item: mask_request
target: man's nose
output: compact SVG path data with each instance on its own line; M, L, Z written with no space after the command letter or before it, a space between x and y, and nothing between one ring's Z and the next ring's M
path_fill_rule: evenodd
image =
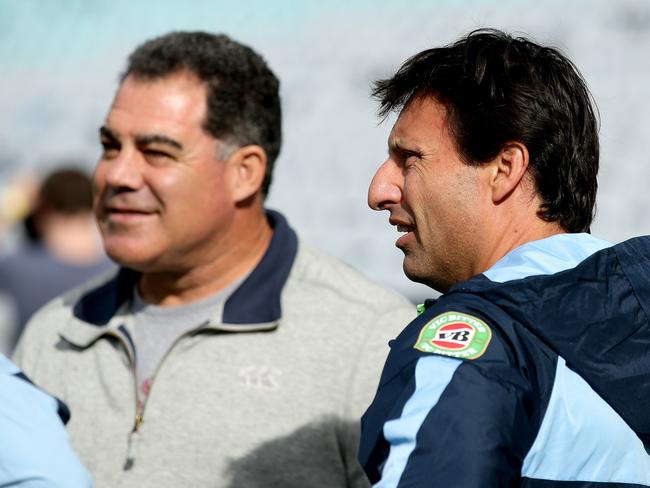
M368 192L368 205L373 209L378 211L389 209L391 205L400 203L402 198L402 172L395 162L390 157L377 170L370 184Z
M134 190L139 188L142 184L143 179L141 166L142 164L138 159L138 151L123 150L117 156L108 160L104 160L100 163L106 165L105 177L107 185L115 189L129 189Z

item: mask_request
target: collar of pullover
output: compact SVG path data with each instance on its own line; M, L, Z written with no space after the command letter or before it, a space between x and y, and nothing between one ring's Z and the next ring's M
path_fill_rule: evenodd
M216 317L214 323L206 324L207 327L231 332L259 330L268 330L276 328L282 316L281 293L294 262L298 245L297 237L283 216L277 212L267 210L267 217L274 230L272 240L261 261L238 288L232 294L224 304L220 318ZM73 313L76 319L64 330L64 336L78 345L87 345L102 334L114 317L121 314L124 306L132 297L133 289L141 273L122 267L111 280L83 295L74 306ZM84 327L77 327L81 322Z

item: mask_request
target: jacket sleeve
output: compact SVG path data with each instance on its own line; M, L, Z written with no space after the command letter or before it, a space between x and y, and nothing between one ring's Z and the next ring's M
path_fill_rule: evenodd
M401 396L405 400L398 416L383 423L382 430L388 454L377 472L379 479L373 480L373 487L423 488L435 486L473 488L518 486L521 464L529 446L529 412L525 389L503 378L493 377L490 372L469 361L432 355L419 358L415 364L413 378Z
M522 463L536 435L543 409L536 367L529 358L528 349L511 330L505 315L497 322L478 312L477 308L483 303L455 303L450 306L443 303L433 306L411 323L393 343L381 377L377 395L363 417L359 459L372 485L378 488L429 488L433 487L492 488L519 486Z
M34 488L47 487L86 488L92 486L90 477L69 444L68 437L61 420L57 414L57 401L20 377L18 368L0 355L0 436L4 440L0 445L0 487Z

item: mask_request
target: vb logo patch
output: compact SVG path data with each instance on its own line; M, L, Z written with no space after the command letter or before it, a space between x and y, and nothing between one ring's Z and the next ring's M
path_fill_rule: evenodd
M487 348L492 336L491 330L485 322L478 318L461 312L446 312L435 317L422 328L414 348L423 352L444 355L462 359L475 359L483 355Z

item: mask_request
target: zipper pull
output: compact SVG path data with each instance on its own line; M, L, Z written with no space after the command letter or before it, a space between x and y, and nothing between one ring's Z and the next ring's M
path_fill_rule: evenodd
M140 413L136 414L135 421L134 425L133 432L138 433L143 422L143 415L140 411Z
M140 436L139 431L141 426L143 422L143 417L141 413L138 413L135 418L135 421L133 429L130 434L128 440L127 454L125 462L123 468L124 471L128 471L132 469L135 461L135 453L138 441Z

